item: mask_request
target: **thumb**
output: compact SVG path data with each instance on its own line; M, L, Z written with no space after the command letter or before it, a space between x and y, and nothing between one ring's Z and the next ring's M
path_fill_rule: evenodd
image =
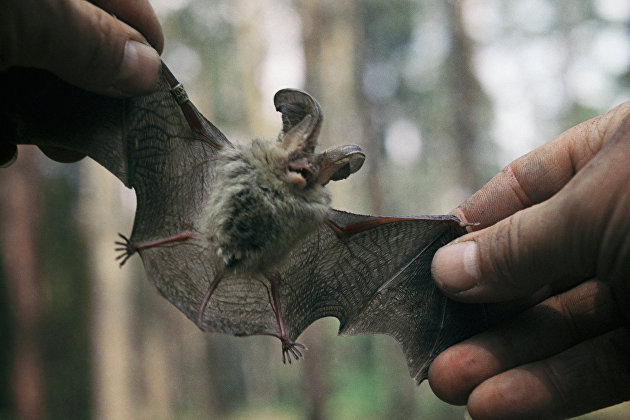
M594 276L594 262L585 256L589 255L587 241L575 241L574 234L576 223L571 223L572 218L565 207L566 201L554 198L520 211L488 228L464 236L454 243L438 250L433 260L432 273L437 284L446 294L457 300L468 302L492 302L505 301L528 296L548 283L561 289Z
M630 183L630 167L627 162L630 155L630 118L628 105L624 104L599 117L588 121L566 132L554 140L515 161L455 211L463 214L462 220L473 221L478 217L490 226L462 237L437 251L432 262L432 274L438 286L454 299L471 302L505 301L528 296L547 284L553 290L563 289L596 276L600 280L625 285L629 274L630 244L627 233L630 226ZM620 288L628 291L627 285Z
M96 6L86 1L49 1L33 4L29 1L14 3L14 19L9 18L9 24L13 26L8 32L11 37L5 64L42 68L50 71L69 83L91 91L112 96L128 96L148 92L154 87L157 82L160 66L159 54L152 48L138 31ZM36 14L31 11L41 9Z

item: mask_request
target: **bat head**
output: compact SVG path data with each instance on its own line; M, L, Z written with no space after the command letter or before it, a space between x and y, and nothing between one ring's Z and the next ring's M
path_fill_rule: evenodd
M223 148L217 156L213 190L205 213L206 225L219 254L228 269L250 272L272 267L283 259L299 240L318 228L329 214L330 196L324 185L329 181L343 179L360 169L365 156L357 145L335 147L319 153L315 151L322 118L320 107L310 95L301 91L285 89L278 92L274 98L276 109L282 113L283 128L275 142L255 138L250 144Z
M315 151L323 117L321 109L317 101L308 93L293 89L284 89L277 92L274 97L274 103L276 110L282 113L283 128L278 136L277 143L286 154L285 180L301 188L305 188L315 184L324 185L330 181L343 179L360 169L366 156L357 145L345 145L317 153Z

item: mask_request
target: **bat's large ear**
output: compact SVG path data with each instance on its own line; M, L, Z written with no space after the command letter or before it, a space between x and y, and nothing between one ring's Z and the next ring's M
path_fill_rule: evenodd
M311 95L303 91L292 89L284 89L277 92L274 97L274 104L277 111L282 113L283 128L278 137L278 141L282 143L283 148L291 152L299 152L301 151L310 153L314 152L323 117L319 104Z
M359 146L355 145L344 145L328 149L317 155L316 165L319 169L317 176L317 183L324 185L330 181L335 181L344 179L359 170L362 166L365 159L365 155Z

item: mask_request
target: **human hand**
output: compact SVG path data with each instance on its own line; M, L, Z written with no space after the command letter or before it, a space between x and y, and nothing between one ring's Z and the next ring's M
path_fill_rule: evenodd
M432 272L439 287L451 298L466 302L512 302L535 299L539 296L552 296L508 322L449 348L435 359L429 371L429 382L437 396L452 404L467 404L472 418L558 418L576 415L630 399L630 337L625 326L630 319L630 309L627 304L630 293L630 103L625 103L603 115L572 128L550 142L511 163L480 190L453 212L462 220L481 224L468 229L475 230L438 251L433 259Z
M90 2L83 0L11 0L3 4L3 11L0 17L0 69L16 66L34 67L48 70L71 84L87 90L111 96L128 96L149 92L157 82L160 65L159 53L163 47L162 30L153 10L147 0L128 1L124 0L94 0Z
M161 27L148 0L94 0L90 2L83 0L10 0L3 3L0 18L0 71L12 67L33 67L47 70L69 83L89 91L110 96L123 97L149 92L157 82L161 65L159 54L163 48L163 36ZM8 163L17 151L16 146L9 143L10 139L0 139L0 165ZM75 152L46 150L51 157L61 161L73 161L80 157ZM24 94L28 94L28 86L24 86Z

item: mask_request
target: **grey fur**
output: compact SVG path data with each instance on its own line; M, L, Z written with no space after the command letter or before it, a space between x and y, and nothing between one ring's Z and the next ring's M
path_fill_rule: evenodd
M246 146L226 147L219 154L215 168L217 169L213 192L208 200L205 214L207 215L206 225L208 233L217 246L217 253L227 266L243 272L268 271L281 261L297 242L317 229L325 220L329 210L330 198L326 189L318 183L308 183L303 186L290 181L288 165L292 151L284 149L280 143L256 139Z

